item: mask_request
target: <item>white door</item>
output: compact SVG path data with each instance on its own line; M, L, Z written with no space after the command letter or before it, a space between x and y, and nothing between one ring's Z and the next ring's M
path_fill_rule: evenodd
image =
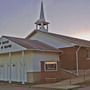
M23 65L21 61L22 60L17 60L19 59L11 61L11 81L13 81L20 82L25 81L25 71L23 67Z
M9 71L8 73L9 69L8 71L9 67L8 64L9 66L9 55L7 54L2 54L4 55L0 55L0 80L3 81L8 81L9 79L9 74L8 76Z
M22 83L27 82L27 78L26 67L25 63L22 63L21 66L21 81Z
M16 63L12 63L14 64L11 64L11 81L17 81L17 77L16 74L17 74L16 69L17 71Z
M4 69L3 74L4 79L3 77L4 81L8 81L8 69L7 71L8 67L6 62L4 62L3 71Z
M2 64L0 66L0 80L3 81L4 79L4 68Z

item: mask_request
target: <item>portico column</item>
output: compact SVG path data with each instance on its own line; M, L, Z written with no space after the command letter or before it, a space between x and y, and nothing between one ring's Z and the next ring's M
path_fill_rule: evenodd
M9 52L9 83L11 83L11 52Z
M25 68L24 57L25 55L23 50L22 53L22 84L25 84Z

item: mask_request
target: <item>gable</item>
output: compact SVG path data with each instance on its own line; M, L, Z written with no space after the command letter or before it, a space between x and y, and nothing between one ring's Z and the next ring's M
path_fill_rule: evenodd
M49 34L41 32L37 32L33 34L30 38L28 36L28 39L34 40L38 40L52 46L57 48L70 47L74 46L76 44L66 41L68 40L65 40L61 38L57 38Z
M0 53L5 53L18 51L24 50L27 49L13 42L6 38L2 37L0 39Z

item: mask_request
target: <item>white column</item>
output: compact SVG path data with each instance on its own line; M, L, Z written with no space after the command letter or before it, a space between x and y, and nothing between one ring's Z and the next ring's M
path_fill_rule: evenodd
M38 30L38 25L36 23L36 30Z
M47 26L47 32L48 30L48 24Z
M22 84L25 84L25 69L24 56L24 51L22 51L22 69L21 67L22 71Z
M9 71L10 69L9 74L9 83L11 83L11 52L9 52Z
M45 24L41 23L41 28L39 29L43 30L44 29L44 25Z

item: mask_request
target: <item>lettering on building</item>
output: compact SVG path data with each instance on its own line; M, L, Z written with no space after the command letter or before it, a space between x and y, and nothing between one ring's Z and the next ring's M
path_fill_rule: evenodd
M11 43L10 45L8 40L6 41L4 41L0 42L0 49L12 48L10 47L12 47Z

